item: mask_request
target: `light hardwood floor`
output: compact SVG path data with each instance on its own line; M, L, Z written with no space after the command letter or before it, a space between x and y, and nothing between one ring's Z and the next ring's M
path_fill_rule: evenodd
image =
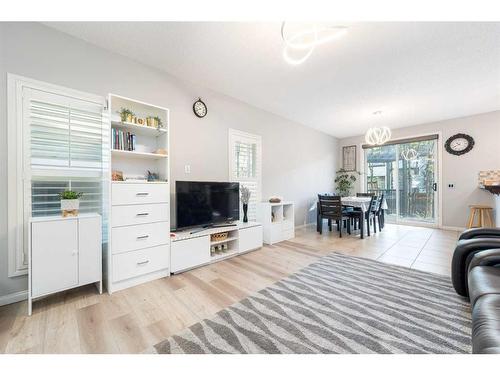
M29 318L26 314L27 304L23 302L0 307L0 353L139 353L147 351L156 343L194 323L211 316L221 309L263 288L313 262L318 258L334 251L442 274L449 275L451 255L459 232L387 224L383 231L361 240L356 236L344 236L341 240L336 232L324 231L323 235L316 234L314 226L297 230L296 238L243 255L168 278L158 280L112 294L98 295L93 285L58 294L35 303L33 315Z

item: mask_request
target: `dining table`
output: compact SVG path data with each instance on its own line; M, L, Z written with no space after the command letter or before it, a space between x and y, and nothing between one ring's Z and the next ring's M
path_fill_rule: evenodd
M364 225L365 213L369 208L371 200L371 197L346 196L348 197L341 197L342 206L346 207L353 207L359 209L359 222L360 238L363 239L364 237ZM382 215L386 209L389 209L385 198L383 198L381 205ZM319 214L319 201L318 204L318 212Z

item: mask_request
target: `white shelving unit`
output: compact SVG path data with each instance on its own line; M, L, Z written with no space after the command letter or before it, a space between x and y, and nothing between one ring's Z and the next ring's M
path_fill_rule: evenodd
M110 171L121 171L125 179L132 178L128 181L112 181L110 176L109 222L108 245L104 256L105 284L109 293L155 279L170 275L170 216L169 129L169 110L165 108L110 93L109 100L110 134ZM135 113L138 118L159 117L163 124L161 129L133 123L121 122L119 111L124 107ZM134 151L113 149L113 129L129 132L135 135L136 147ZM148 171L158 174L160 180L150 182L140 180L139 177L147 177ZM167 154L154 153L160 149L166 150Z
M258 211L258 220L263 224L264 243L269 244L273 244L282 241L294 238L294 203L289 201L283 201L279 203L263 202L259 204Z

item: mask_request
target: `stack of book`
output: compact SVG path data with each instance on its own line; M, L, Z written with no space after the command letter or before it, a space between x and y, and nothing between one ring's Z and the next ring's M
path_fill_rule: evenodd
M129 132L112 128L112 148L116 150L134 151L136 148L136 135Z

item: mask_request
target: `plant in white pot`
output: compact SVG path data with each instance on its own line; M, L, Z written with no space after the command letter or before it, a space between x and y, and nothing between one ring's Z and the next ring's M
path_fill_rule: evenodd
M76 216L78 215L79 205L79 199L84 193L67 190L59 194L61 201L61 207L63 218L69 215Z

